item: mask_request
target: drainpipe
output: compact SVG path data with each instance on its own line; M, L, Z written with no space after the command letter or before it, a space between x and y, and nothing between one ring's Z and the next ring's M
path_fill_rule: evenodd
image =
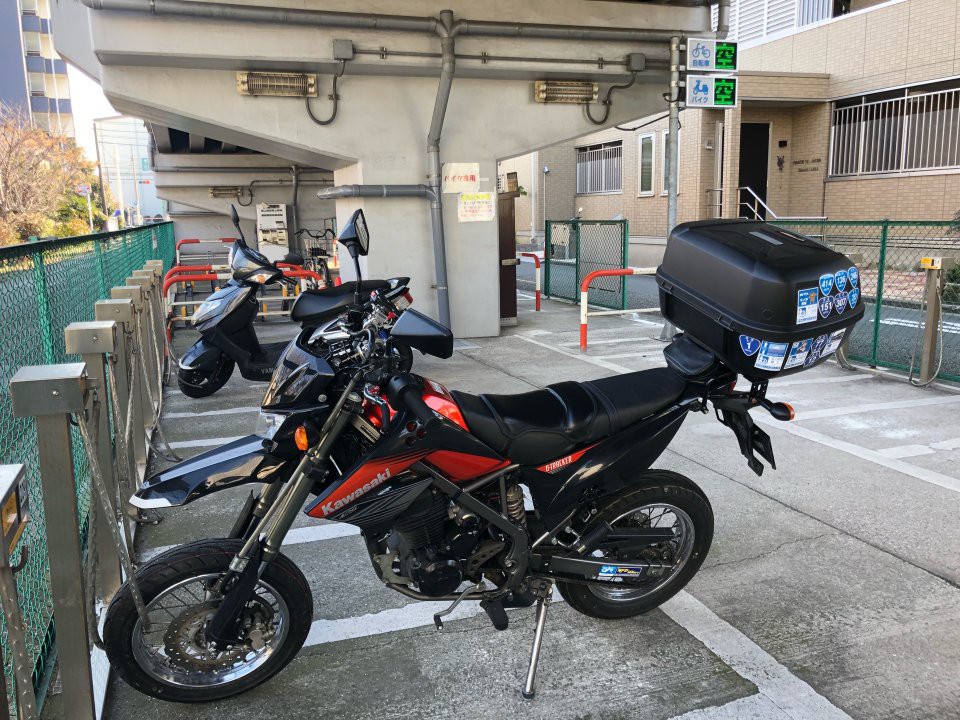
M298 214L298 197L300 181L299 168L294 164L290 169L292 179L291 220L291 228L288 237L288 248L291 244L290 241L293 240L293 245L290 249L299 253L300 249L296 234L299 229Z
M716 33L717 39L724 39L728 36L731 6L731 0L720 0L718 6L718 24Z
M450 328L450 313L445 246L444 224L442 209L440 145L441 134L455 70L455 42L453 34L453 14L451 10L444 10L439 13L440 23L438 30L440 37L442 58L441 73L430 127L427 140L428 184L432 191L430 206L432 234L439 319L442 324Z

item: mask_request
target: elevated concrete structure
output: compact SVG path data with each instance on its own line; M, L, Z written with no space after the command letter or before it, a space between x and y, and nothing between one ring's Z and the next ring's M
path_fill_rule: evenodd
M57 27L71 29L57 38L58 51L98 80L116 109L166 127L282 158L289 164L332 170L336 184L423 184L437 181L427 164L427 134L437 99L442 34L456 55L456 68L440 142L440 160L479 163L482 190L496 191L496 161L596 130L579 105L539 104L533 100L533 80L549 78L582 79L600 82L601 101L610 85L628 83L627 55L643 52L647 65L630 88L616 92L610 108L591 107L595 117L610 109L604 127L663 109L669 36L710 33L710 6L561 0L520 3L498 0L481 4L457 1L344 0L335 4L314 0L281 11L279 3L234 5L173 0L62 0L55 9ZM364 207L373 238L365 272L375 276L411 275L419 307L442 318L432 290L445 264L435 262L428 203L419 198L338 199L335 211L341 223L355 207ZM441 197L452 326L458 336L496 335L499 331L499 311L492 291L499 281L496 222L458 223L456 195ZM320 97L310 102L316 116L325 117L333 110L329 95L333 73L342 71L337 119L321 127L307 115L302 98L252 97L238 94L235 71L256 69L319 73ZM333 40L351 40L354 58L341 63L333 56ZM386 13L355 22L345 13ZM449 7L455 25L448 27L437 18ZM167 185L168 199L186 203Z

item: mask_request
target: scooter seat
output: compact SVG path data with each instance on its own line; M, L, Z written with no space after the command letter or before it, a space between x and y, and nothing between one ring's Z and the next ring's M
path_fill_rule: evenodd
M308 290L300 294L295 301L291 310L291 320L308 326L318 324L339 314L355 301L356 281L350 281L337 286L332 286L322 289ZM386 280L362 280L362 293L369 293L375 290L382 290L390 286Z
M493 450L522 465L539 465L556 459L582 446L611 435L667 406L680 396L685 386L685 381L669 368L657 368L580 383L569 381L551 385L542 390L510 395L473 395L457 391L452 393L471 432Z

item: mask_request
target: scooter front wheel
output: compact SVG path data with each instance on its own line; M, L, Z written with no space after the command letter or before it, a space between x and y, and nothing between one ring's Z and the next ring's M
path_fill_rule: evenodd
M124 681L140 692L171 702L209 702L240 694L262 683L280 671L299 653L311 626L313 610L312 595L304 575L290 559L280 553L266 568L241 615L242 638L233 646L217 649L206 640L205 626L215 612L221 598L211 590L244 542L236 539L218 539L190 543L158 556L138 570L137 578L150 623L146 630L137 612L128 584L122 587L110 605L104 627L104 644L110 663Z
M180 368L178 372L178 384L181 391L190 398L202 398L210 396L223 387L232 375L235 365L234 360L224 357L218 369L211 375L198 370L191 371Z

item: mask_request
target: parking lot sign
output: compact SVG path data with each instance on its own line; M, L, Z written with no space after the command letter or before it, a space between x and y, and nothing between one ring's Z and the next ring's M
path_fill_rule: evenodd
M704 38L689 38L687 42L687 60L686 65L688 69L703 72L737 72L738 48L736 42L727 41Z
M736 106L737 94L737 78L707 75L686 75L686 107L713 108L732 108Z

